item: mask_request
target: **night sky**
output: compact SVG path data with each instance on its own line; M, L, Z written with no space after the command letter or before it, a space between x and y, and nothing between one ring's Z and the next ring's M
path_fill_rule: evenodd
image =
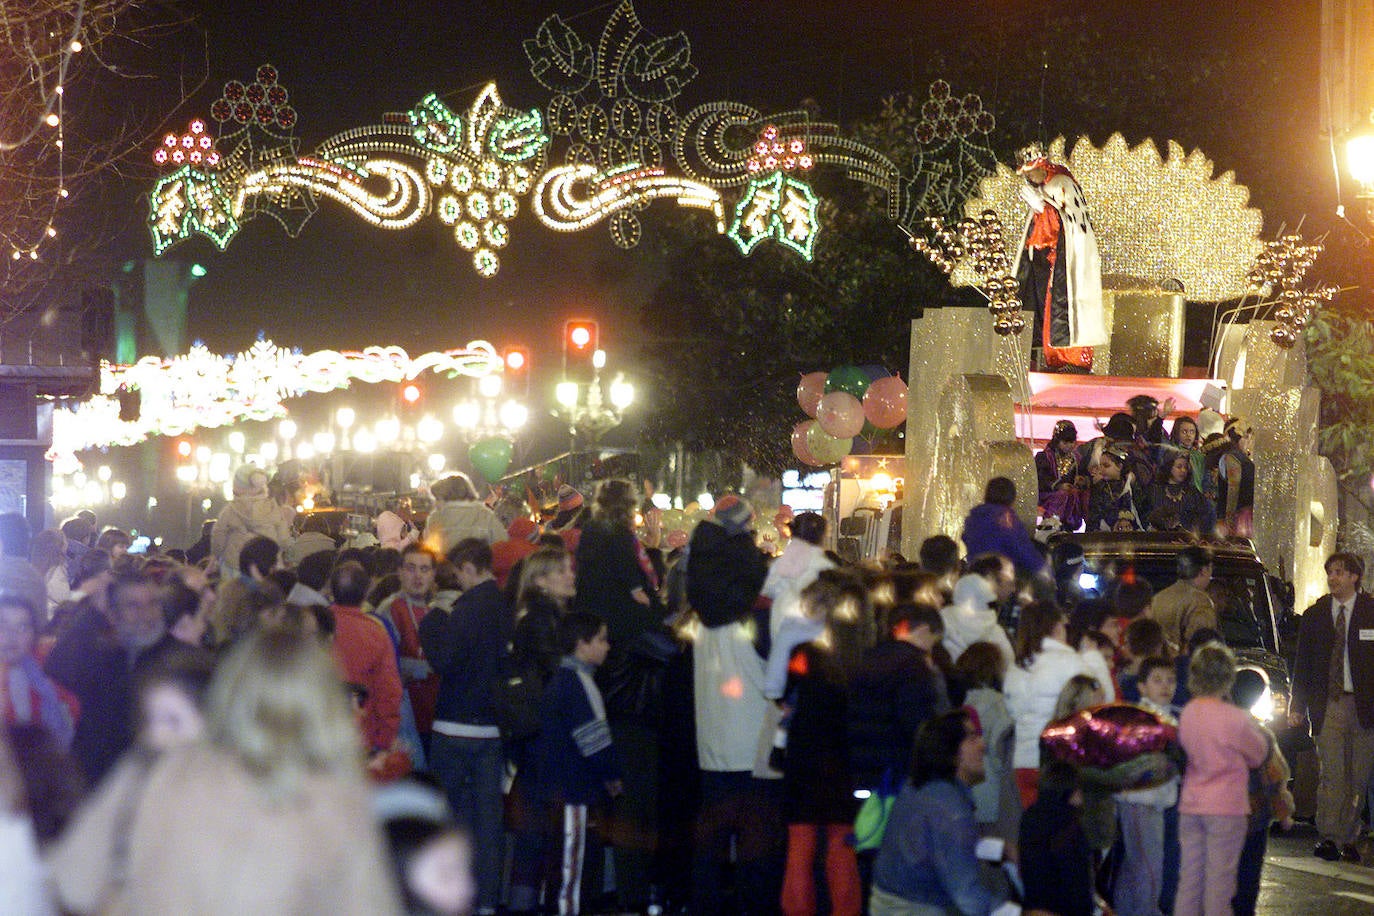
M1315 108L1317 3L1283 4L1243 5L1240 11L1207 10L1192 2L1120 3L1091 20L1107 32L1101 55L1141 54L1146 59L1221 51L1283 70L1292 83L1262 110L1233 110L1227 99L1247 97L1224 70L1216 73L1216 91L1172 98L1175 88L1142 69L1122 94L1141 104L1085 124L1074 78L1035 25L1045 3L835 2L831 0L716 3L639 0L642 26L659 37L685 29L700 73L676 103L680 113L706 100L733 98L773 112L813 99L823 119L844 122L875 113L887 93L923 89L964 41L1010 33L1016 45L1045 54L1045 133L1090 134L1100 143L1118 125L1131 141L1176 136L1251 183L1257 205L1301 212L1267 212L1269 224L1333 206ZM284 345L311 349L396 343L415 353L481 338L533 346L538 367L556 361L562 320L579 314L602 318L604 347L628 356L641 329L637 310L656 280L650 245L626 252L613 247L604 226L563 237L537 224L524 201L496 279L480 280L446 228L429 218L404 233L374 230L327 200L296 240L267 218L248 223L223 254L201 239L172 248L168 255L196 259L210 271L191 291L190 333L221 352L246 347L260 330ZM379 121L383 111L405 111L431 90L462 112L486 80L496 79L505 103L518 109L541 106L549 94L530 77L521 44L554 11L593 41L615 5L560 2L349 2L274 4L238 1L196 4L196 20L161 54L159 90L169 99L173 79L206 75L206 86L162 125L180 131L192 116L203 116L226 79L250 79L258 64L274 63L297 111L303 152L339 130ZM977 91L1004 124L1035 123L1038 113L1004 109L1036 97L1042 74L1013 71L1010 60L993 60L979 80L961 79L956 91ZM152 254L146 232L130 231L118 243L125 257ZM127 184L121 194L141 213L145 182ZM1141 117L1165 120L1185 108L1194 112L1178 123L1139 124ZM1105 5L1056 3L1056 16Z

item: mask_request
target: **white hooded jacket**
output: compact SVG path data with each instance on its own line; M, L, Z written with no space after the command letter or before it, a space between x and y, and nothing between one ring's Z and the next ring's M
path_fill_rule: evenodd
M1013 663L1014 653L1008 636L998 621L997 612L990 607L996 599L995 588L983 575L969 574L960 578L954 587L952 603L941 610L945 628L942 643L954 662L972 644L980 641L993 643L1002 651L1008 666Z

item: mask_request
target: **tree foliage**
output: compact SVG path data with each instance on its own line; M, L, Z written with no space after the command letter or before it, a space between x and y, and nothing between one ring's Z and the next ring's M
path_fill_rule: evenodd
M123 95L142 74L139 63L151 63L153 43L184 25L184 17L168 4L155 5L135 0L8 0L0 5L0 215L0 328L27 312L52 301L55 283L83 284L109 279L87 262L109 235L100 231L100 207L80 207L102 191L93 179L146 154L147 142L167 112L142 112ZM184 85L180 89L183 100L195 87Z

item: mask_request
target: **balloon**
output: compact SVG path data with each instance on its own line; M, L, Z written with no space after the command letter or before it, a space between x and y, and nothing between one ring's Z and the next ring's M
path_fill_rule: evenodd
M670 549L678 549L687 546L689 540L689 536L687 532L682 530L675 530L668 532L665 538L665 542Z
M815 420L806 420L795 425L791 435L791 441L794 454L803 464L818 466L822 463L816 459L809 450L808 441L808 432L817 425Z
M892 374L883 366L876 364L865 364L859 367L871 383L879 379Z
M906 420L908 388L899 376L891 376L874 381L869 387L863 401L863 414L876 427L883 429L893 428Z
M811 417L815 417L818 404L826 390L826 383L827 375L823 372L812 372L802 376L797 389L797 400L804 413Z
M509 466L512 459L512 442L502 437L492 437L475 442L469 447L468 454L469 459L478 472L490 483L499 479Z
M836 438L849 438L858 434L862 429L864 421L864 410L859 400L847 391L837 390L825 394L820 401L816 414L817 422L826 433Z
M684 528L687 524L687 519L686 514L683 510L677 509L663 510L661 522L663 530L667 531Z
M837 367L827 376L824 388L826 392L839 391L846 391L861 401L870 383L867 375L858 367L851 365Z
M806 443L809 451L817 463L823 465L836 463L851 452L852 440L848 438L838 438L830 436L818 425L813 425L806 434Z

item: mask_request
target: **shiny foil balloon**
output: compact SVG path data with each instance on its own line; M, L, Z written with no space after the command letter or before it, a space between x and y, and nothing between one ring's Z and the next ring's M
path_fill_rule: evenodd
M1076 765L1109 768L1129 761L1143 754L1161 752L1177 740L1177 728L1144 708L1126 703L1112 703L1085 709L1047 726L1041 735L1041 745L1056 758Z

